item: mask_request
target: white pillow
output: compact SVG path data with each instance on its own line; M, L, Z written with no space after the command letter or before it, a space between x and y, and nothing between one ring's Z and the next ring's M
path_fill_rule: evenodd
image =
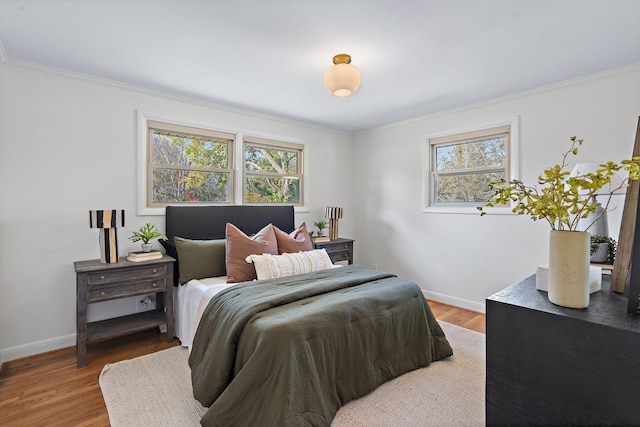
M258 280L282 277L322 270L331 268L333 265L325 249L314 250L294 253L287 253L280 255L265 254L261 255L250 255L246 257L246 262L254 264Z

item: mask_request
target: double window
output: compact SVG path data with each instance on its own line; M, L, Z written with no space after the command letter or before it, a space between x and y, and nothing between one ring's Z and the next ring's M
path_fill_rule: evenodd
M304 202L303 195L303 158L304 146L300 144L194 127L143 119L140 121L146 124L145 146L146 162L144 183L146 198L144 209L159 208L169 205L186 204L232 204L239 200L244 204L286 204L302 206Z
M427 181L427 208L431 207L438 208L475 207L485 202L492 194L488 184L492 182L511 179L510 160L512 143L511 139L512 125L506 125L428 138L429 162Z

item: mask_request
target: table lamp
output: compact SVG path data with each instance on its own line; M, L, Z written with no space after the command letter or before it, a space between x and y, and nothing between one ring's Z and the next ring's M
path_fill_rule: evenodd
M611 177L609 185L603 187L596 195L596 210L589 218L581 219L579 225L579 230L584 230L590 226L589 231L592 236L609 236L608 225L607 212L599 201L597 201L597 196L624 195L626 191L626 185L623 185L625 179L622 175L620 170ZM600 164L593 162L585 162L576 164L570 175L573 176L579 176L591 173L596 174L598 169L600 168ZM587 194L583 190L580 194ZM591 217L596 218L594 221Z
M329 219L329 236L330 240L334 240L338 238L338 221L343 215L343 208L339 207L326 207L325 213L325 217Z
M117 225L124 226L125 222L125 210L90 210L90 228L100 228L99 241L101 255L100 258L101 263L116 263L118 260Z

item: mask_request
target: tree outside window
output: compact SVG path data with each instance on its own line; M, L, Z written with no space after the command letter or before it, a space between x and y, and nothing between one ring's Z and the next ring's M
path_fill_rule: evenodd
M508 180L508 162L509 126L430 139L431 166L430 175L430 206L459 205L476 205L487 200L491 195L488 183L503 179Z
M235 135L165 124L150 123L148 135L150 159L148 166L148 205L153 206L187 203L230 203L232 199L232 149Z
M284 204L303 205L302 191L303 185L302 161L303 146L299 144L286 143L278 141L272 141L259 138L247 137L244 141L244 181L243 202L247 203Z
M145 208L160 208L168 205L191 204L231 204L235 202L249 204L282 204L302 206L304 202L303 144L246 136L209 129L145 119L146 134L144 155L146 160L145 180L143 186L146 190ZM241 171L236 168L241 162L243 167ZM235 185L237 179L243 185Z

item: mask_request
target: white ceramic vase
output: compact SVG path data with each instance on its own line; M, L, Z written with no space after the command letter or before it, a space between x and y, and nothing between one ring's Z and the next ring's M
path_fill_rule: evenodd
M153 244L151 243L142 243L141 246L142 251L145 252L149 252L152 250Z
M565 231L551 230L550 239L548 283L548 298L553 304L571 308L588 308L590 295L589 288L590 254L590 233L583 231Z

